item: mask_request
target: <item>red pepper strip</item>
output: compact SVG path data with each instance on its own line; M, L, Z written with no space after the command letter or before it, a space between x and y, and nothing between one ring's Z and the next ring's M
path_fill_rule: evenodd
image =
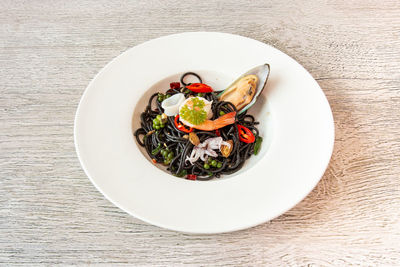
M238 124L237 126L238 128L239 133L239 137L240 141L247 143L253 143L255 141L255 137L253 133L246 127Z
M198 175L192 174L188 174L187 177L187 179L192 180L196 180L197 176Z
M192 132L193 130L193 128L191 127L188 129L181 123L177 120L179 120L179 115L176 115L174 121L174 125L175 123L176 128L183 132L188 133Z
M221 136L219 129L217 129L216 128L215 133L217 136Z
M173 82L171 83L170 84L170 88L173 89L179 89L180 87L180 82Z
M199 83L194 83L187 86L185 87L192 91L198 93L206 93L213 92L213 89L209 86L205 84Z

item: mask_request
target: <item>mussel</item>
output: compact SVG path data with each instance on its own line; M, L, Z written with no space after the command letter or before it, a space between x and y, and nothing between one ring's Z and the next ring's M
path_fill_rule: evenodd
M223 91L218 95L220 101L225 101L230 102L235 105L239 113L242 113L253 105L264 88L268 79L270 71L270 67L269 64L264 64L253 68L242 75Z

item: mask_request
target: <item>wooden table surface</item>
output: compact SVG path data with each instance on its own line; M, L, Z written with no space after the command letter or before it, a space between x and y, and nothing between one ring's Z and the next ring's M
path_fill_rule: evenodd
M1 0L0 8L0 265L114 265L123 264L140 266L153 265L171 266L182 265L244 266L365 265L396 265L400 262L400 1L233 1L109 1L27 1ZM158 228L133 218L110 203L92 185L81 168L76 155L73 140L73 121L78 102L87 84L105 64L125 50L152 38L187 31L219 31L243 35L272 45L293 57L311 73L326 94L333 111L336 135L334 152L328 169L320 182L308 197L287 213L265 224L243 231L214 235L189 235Z

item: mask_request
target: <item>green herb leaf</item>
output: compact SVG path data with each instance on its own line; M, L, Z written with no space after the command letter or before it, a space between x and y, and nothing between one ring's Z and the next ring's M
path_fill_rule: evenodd
M186 175L187 175L187 171L184 169L179 173L175 175L178 177L182 177Z
M180 115L181 117L191 123L191 124L198 125L204 122L207 118L207 114L205 110L204 109L205 104L203 100L202 100L197 97L195 97L191 99L192 104L190 107L186 104L181 108Z
M151 153L153 154L151 155L156 155L160 152L161 148L161 144L157 144L159 145L154 149L153 149Z
M263 138L262 140L262 137L258 136L256 139L254 146L254 155L257 155L259 152Z

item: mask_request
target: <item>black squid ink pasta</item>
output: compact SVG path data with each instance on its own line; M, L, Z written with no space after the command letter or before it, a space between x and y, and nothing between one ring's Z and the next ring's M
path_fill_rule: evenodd
M251 156L258 153L262 141L257 128L258 121L246 111L239 113L235 105L230 102L220 100L220 92L208 89L207 85L202 84L201 77L195 73L189 72L182 75L180 82L173 82L165 92L159 92L154 94L149 98L147 106L140 116L140 127L133 132L138 144L144 148L154 164L163 164L172 175L192 180L208 180L237 172ZM177 94L183 94L185 100L192 99L188 103L190 109L186 110L181 106L177 115L167 116L161 102ZM187 119L204 121L201 125L205 125L209 122L208 130L200 129L191 123L184 124L183 117L187 113ZM228 117L227 114L232 114L232 119L228 125L218 124L217 128L213 129L217 124L211 122L216 121L222 121L221 117ZM185 83L184 79L188 76L198 77L199 83ZM204 103L210 103L209 118L205 118ZM201 107L196 109L196 104Z

